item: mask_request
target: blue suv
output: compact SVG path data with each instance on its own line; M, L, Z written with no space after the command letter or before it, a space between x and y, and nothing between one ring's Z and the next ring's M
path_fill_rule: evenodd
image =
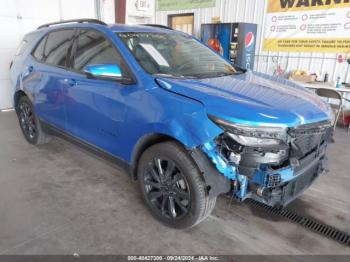
M191 227L205 219L213 210L218 194L229 194L240 201L250 198L271 206L284 206L301 194L325 168L325 150L333 132L331 122L333 115L329 106L315 95L303 88L288 81L237 67L226 60L191 36L170 29L154 26L107 25L97 20L83 19L46 24L25 36L11 65L11 79L15 89L14 104L24 136L28 142L37 145L47 142L53 134L63 137L123 166L134 180L138 180L143 196L153 215L168 226L179 228Z

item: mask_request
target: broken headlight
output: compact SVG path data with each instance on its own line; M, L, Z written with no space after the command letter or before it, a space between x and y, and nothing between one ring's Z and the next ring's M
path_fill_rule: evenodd
M225 130L226 134L237 142L242 145L255 147L265 146L269 146L278 145L286 141L287 135L287 127L271 126L252 126L232 123L222 119L212 116L208 116L211 120Z

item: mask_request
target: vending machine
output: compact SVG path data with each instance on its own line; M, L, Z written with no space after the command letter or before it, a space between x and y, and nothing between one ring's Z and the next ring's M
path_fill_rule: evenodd
M213 23L209 24L201 24L201 41L208 46L214 50L219 53L234 64L247 69L253 69L254 64L256 41L257 25L248 23Z

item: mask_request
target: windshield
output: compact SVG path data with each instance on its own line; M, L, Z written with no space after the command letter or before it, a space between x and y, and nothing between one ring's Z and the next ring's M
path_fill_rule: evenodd
M196 78L215 77L229 75L236 73L235 68L229 63L210 49L189 36L177 34L151 33L141 33L125 32L127 33L116 33L128 48L145 71L154 75L159 75L179 77L192 77Z

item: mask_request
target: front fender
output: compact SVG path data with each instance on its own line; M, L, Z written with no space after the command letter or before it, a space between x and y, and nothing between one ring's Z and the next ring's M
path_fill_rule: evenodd
M157 143L168 140L173 140L178 142L187 149L202 175L208 187L209 197L215 197L220 194L228 192L231 188L231 184L230 180L219 172L202 148L206 144L212 142L224 131L208 118L204 105L198 101L160 88L155 88L145 92L143 98L139 100L137 105L132 105L133 109L128 112L128 121L131 125L135 125L134 131L129 136L133 134L138 133L136 142L130 155L130 160L133 179L136 178L137 166L138 161L143 152L150 146ZM152 109L148 110L139 111L146 108ZM138 128L142 122L142 128Z
M127 129L121 132L124 150L121 151L122 157L130 163L131 162L132 152L142 137L152 134L158 134L167 136L180 142L186 149L191 149L196 147L214 139L224 131L211 121L208 117L205 108L200 102L165 90L156 86L149 89L144 91L140 90L140 95L134 95L135 99L127 104L126 123Z

